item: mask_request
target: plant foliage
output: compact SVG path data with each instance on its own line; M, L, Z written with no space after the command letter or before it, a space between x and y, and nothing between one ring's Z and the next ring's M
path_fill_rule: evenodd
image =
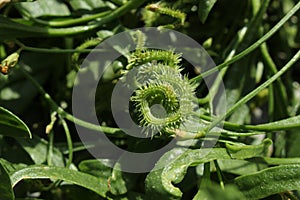
M0 200L28 199L174 199L300 199L300 77L299 59L300 55L300 2L296 0L233 0L164 0L157 2L142 0L0 0L0 193ZM129 52L114 46L122 55L103 74L101 88L97 88L95 106L101 126L90 123L71 115L72 90L77 73L83 60L91 50L106 39L127 30L147 26L163 31L167 28L176 30L192 38L202 45L218 66L201 73L201 66L192 67L175 49L164 50L144 48L148 38L138 31L134 32L133 39L137 50ZM107 165L112 160L105 159L97 160L87 151L94 146L83 145L76 131L74 124L93 130L102 131L116 146L134 152L148 152L166 145L175 138L176 146L159 158L149 173L130 173L121 171L122 165L116 161L112 168ZM115 123L110 106L110 97L117 82L129 79L128 74L136 68L140 69L133 80L136 90L129 100L129 111L134 122L143 129L140 135L151 135L148 139L134 138L126 134ZM215 79L209 91L202 80L218 70L223 81ZM220 136L212 149L205 146L215 138L206 136L209 132ZM221 83L224 83L226 97L212 101L219 93ZM150 108L155 106L165 109L165 113ZM99 73L91 70L92 77L97 77ZM223 115L217 116L224 108L228 109ZM197 123L196 130L191 124ZM217 127L222 122L223 128Z

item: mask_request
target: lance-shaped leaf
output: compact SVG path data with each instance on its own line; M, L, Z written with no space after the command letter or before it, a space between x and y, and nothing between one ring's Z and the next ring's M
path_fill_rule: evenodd
M14 137L27 137L31 138L31 133L29 129L25 123L14 114L8 110L2 107L0 107L0 134L2 135Z
M284 165L270 168L251 174L241 176L236 178L235 181L241 192L249 199L259 199L275 194L287 191L294 190L300 190L300 164L295 164L293 165Z
M11 182L8 174L4 167L3 168L1 161L0 163L0 178L1 182L0 187L0 195L2 200L12 200L14 199L14 195L13 190L11 186Z
M95 192L96 193L103 197L105 197L107 192L108 192L108 188L107 181L104 179L100 177L95 177L91 175L81 172L65 168L60 167L38 166L31 166L20 170L13 173L10 178L11 178L12 185L14 186L20 181L24 179L48 179L61 180L81 186Z
M210 12L217 0L199 0L198 16L203 24L206 20Z

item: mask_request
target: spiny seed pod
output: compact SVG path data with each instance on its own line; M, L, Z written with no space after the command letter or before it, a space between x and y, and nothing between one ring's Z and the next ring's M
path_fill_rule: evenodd
M140 66L136 75L136 83L138 84L138 88L131 98L131 103L133 106L132 114L136 116L137 122L144 129L144 133L153 135L157 133L162 133L168 129L178 129L187 119L188 121L197 106L194 94L197 85L191 84L187 78L181 74L181 70L179 66L170 66L160 63L151 62Z
M163 5L155 4L150 4L146 6L146 10L147 9L151 11L156 12L160 14L168 15L174 18L176 18L180 20L180 24L183 25L186 18L186 14L182 12L179 10L166 7L161 6Z
M178 66L181 61L181 54L174 53L173 51L158 50L152 49L153 50L149 49L145 50L139 50L132 53L128 61L128 65L126 67L127 70L131 69L136 66L139 66L146 63L153 61L162 62L169 66L176 67Z
M137 46L136 51L132 52L128 59L128 63L121 79L129 88L136 89L130 99L130 113L133 119L139 126L143 127L143 132L147 135L151 135L152 137L157 133L162 133L178 129L193 117L193 113L197 108L197 101L195 95L195 90L198 84L192 84L186 77L181 74L180 61L181 63L181 54L176 53L172 50L166 50L148 49L143 46L146 40L146 36L141 32L136 32L135 39ZM136 70L136 73L129 73L130 70Z

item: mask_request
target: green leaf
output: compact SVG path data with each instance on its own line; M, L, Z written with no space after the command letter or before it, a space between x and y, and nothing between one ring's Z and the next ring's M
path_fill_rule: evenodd
M110 162L107 160L102 160L102 161L95 159L91 160L85 160L81 162L80 163L78 166L79 170L81 171L97 177L100 177L107 180L110 177L111 173L111 168L102 163L105 162Z
M16 171L20 170L28 166L26 165L21 163L19 164L12 163L4 159L0 158L0 162L1 164L6 170L9 175L15 172Z
M3 41L7 39L14 39L17 37L29 37L43 35L47 34L47 29L45 28L36 27L22 24L20 23L18 23L9 18L0 15L0 26L1 30L6 30L0 32L0 41Z
M88 0L82 1L74 0L70 0L69 2L73 9L76 10L91 10L99 8L106 8L107 6L107 5L104 1L100 0Z
M176 187L172 184L177 184L182 181L187 171L188 167L198 165L202 163L210 162L214 160L225 159L242 159L254 157L262 154L265 150L271 143L270 139L266 139L262 144L256 145L235 145L227 146L228 149L223 148L187 150L181 149L174 149L166 153L158 162L155 167L148 175L146 179L146 194L151 195L152 200L163 196L166 199L180 199L183 193Z
M116 163L112 171L112 173L110 177L109 176L110 188L110 192L114 195L118 196L119 195L126 194L135 184L138 177L136 174L132 174L123 172L121 170L120 164L118 163Z
M299 129L290 130L286 136L286 147L287 157L300 157L300 144L299 146L300 137L299 133L300 129L298 128Z
M27 137L31 138L32 136L30 131L26 124L20 119L18 117L8 110L2 107L0 107L0 134L7 136L14 137Z
M50 179L61 180L81 186L95 192L96 193L103 197L105 197L107 192L108 192L108 186L106 180L100 177L95 177L85 173L65 168L60 167L38 166L31 166L20 170L13 173L10 178L11 178L12 185L14 186L20 181L24 179Z
M14 195L13 190L11 186L11 182L9 176L7 172L3 166L1 160L0 162L0 178L1 182L0 187L0 192L1 200L12 200L14 199Z
M71 13L68 8L62 1L56 0L36 0L38 1L30 2L24 2L15 4L16 8L20 10L20 11L29 15L34 18L45 16L69 16Z
M202 188L204 189L199 190L195 197L194 196L193 200L204 200L202 199L209 200L220 200L218 199L227 200L238 200L245 199L245 198L241 192L239 191L237 187L233 185L229 185L224 188L226 189L221 189L217 184L211 185L213 186Z
M264 124L257 125L257 126L259 129L268 131L269 130L275 131L278 130L287 130L291 129L298 128L300 127L300 115L299 115L292 117L277 121Z
M182 193L179 189L173 185L181 182L185 175L188 167L194 165L209 162L219 158L230 159L230 155L227 153L226 149L204 149L190 150L178 149L174 149L166 153L158 162L155 167L148 175L146 179L146 194L151 195L151 199L156 199L161 196L165 199L181 199ZM158 169L162 167L162 169Z
M267 167L268 166L264 163L261 163L251 162L244 160L218 160L218 163L223 172L226 172L238 175L243 175L256 172Z
M113 169L110 167L105 165L103 162L111 162L108 160L84 160L86 161L82 161L79 165L79 169L84 172L88 173L97 177L100 177L106 180L106 181L109 186L109 190L112 194L117 196L125 194L134 186L139 175L127 173L122 172L119 163L115 164L114 168Z
M257 145L253 145L235 144L226 144L226 147L228 151L232 158L243 159L250 158L254 156L259 155L267 150L267 149L272 143L273 142L269 139L265 139L261 144Z
M210 12L214 5L217 1L218 0L199 0L198 11L198 15L202 23L204 23L206 20Z
M270 168L251 174L238 177L235 180L236 185L237 185L242 193L249 199L258 199L282 192L293 190L300 190L300 167L299 163L294 165L284 165Z
M35 135L34 136L31 140L20 139L16 139L17 141L21 146L28 154L31 158L34 163L37 164L42 164L46 162L47 158L48 147L48 143L47 141ZM64 167L65 165L63 156L59 149L58 149L54 147L53 149L53 153L51 157L53 166L57 166Z

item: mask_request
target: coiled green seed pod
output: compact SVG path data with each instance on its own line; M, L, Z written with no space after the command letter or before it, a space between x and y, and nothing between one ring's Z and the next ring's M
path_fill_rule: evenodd
M136 83L138 84L138 88L131 98L131 103L133 106L132 114L137 120L138 125L142 126L146 135L151 134L151 136L157 133L162 133L169 129L177 129L192 116L192 114L197 107L196 100L194 94L197 85L190 83L187 77L183 76L180 72L181 72L180 66L170 66L160 63L151 62L140 66L136 75Z

